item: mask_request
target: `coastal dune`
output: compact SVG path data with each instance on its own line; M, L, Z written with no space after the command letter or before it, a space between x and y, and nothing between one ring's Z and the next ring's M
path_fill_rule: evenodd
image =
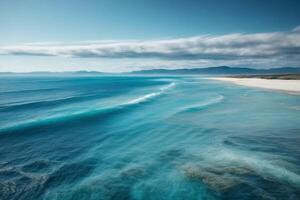
M229 82L235 84L245 86L261 88L267 89L274 90L282 91L294 94L300 95L300 80L290 80L272 79L252 78L242 78L222 77L213 77L215 78L210 78L208 79L215 80Z

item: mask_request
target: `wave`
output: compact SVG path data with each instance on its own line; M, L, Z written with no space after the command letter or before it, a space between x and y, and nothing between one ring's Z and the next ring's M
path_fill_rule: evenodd
M50 99L42 100L27 102L17 103L9 105L0 105L0 110L3 111L13 111L21 109L29 109L36 108L44 106L54 106L67 103L77 102L86 99L90 100L98 98L103 96L103 94L92 94L94 95L89 95L73 96L69 96L64 98Z
M224 96L221 95L215 98L211 99L210 99L206 101L196 104L184 107L181 111L181 112L185 112L196 111L201 110L210 106L220 103L224 100Z
M125 104L124 105L128 104L129 105L136 104L147 101L148 100L156 96L160 95L160 93L149 93L151 94L147 94L143 96L132 100Z
M16 94L31 93L38 93L43 92L56 91L60 89L58 88L45 88L41 89L30 89L18 90L4 91L0 92L1 96L3 94Z
M35 127L40 127L42 126L61 123L64 124L71 121L73 125L76 120L92 119L94 118L99 119L99 118L103 119L113 115L117 113L125 112L129 108L135 105L146 102L153 98L162 94L167 90L175 86L175 83L170 83L170 84L159 89L159 92L150 93L140 97L136 98L125 103L117 104L109 107L89 109L78 112L75 112L67 114L63 114L54 116L46 117L42 119L31 120L26 122L20 123L5 127L0 128L0 134L12 133L19 130L26 130Z
M169 89L175 86L177 84L173 82L165 86L160 88L161 91L164 91Z
M123 105L130 105L137 104L148 101L149 100L164 93L167 90L175 86L176 84L173 82L169 84L160 88L159 90L160 90L159 92L155 92L147 94L141 97L139 97L128 102Z
M102 109L90 110L85 111L77 112L69 114L65 114L48 117L43 117L45 118L39 119L31 120L20 123L14 124L0 129L0 134L5 134L12 133L20 131L27 131L28 129L37 128L45 126L51 126L51 124L55 124L56 126L59 124L65 124L68 122L87 119L111 113L111 112L115 110L107 108L106 108Z
M75 96L69 96L64 98L50 99L26 102L17 103L9 105L5 104L0 104L0 110L5 111L12 111L20 109L28 109L40 107L44 106L57 105L64 104L65 103L82 101L82 100L86 99L90 100L105 96L107 96L106 95L102 93L100 94L85 95ZM126 104L133 104L137 103L142 102L155 96L160 95L159 91L154 93L148 94L143 97L138 98L131 101ZM159 89L160 91L164 91L176 85L174 84L176 83L171 83Z
M9 111L19 109L23 109L34 108L38 107L42 105L48 105L55 104L59 102L69 101L75 97L71 96L70 97L55 99L50 100L50 99L34 101L20 102L19 102L12 104L1 104L0 106L0 110L7 111Z

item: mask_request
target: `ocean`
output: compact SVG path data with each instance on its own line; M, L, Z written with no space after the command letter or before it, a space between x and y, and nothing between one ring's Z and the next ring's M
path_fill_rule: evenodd
M85 200L90 199L111 200L136 199L162 200L227 199L231 200L278 199L300 200L300 96L260 89L244 87L206 79L200 76L127 76L67 76L1 76L0 81L0 200L7 200Z

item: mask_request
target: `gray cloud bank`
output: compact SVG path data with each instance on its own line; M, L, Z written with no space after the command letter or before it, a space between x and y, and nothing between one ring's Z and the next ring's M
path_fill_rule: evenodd
M172 61L199 61L203 60L208 61L229 61L235 63L247 60L254 62L267 64L273 62L283 65L298 65L300 60L300 32L298 26L293 31L287 32L276 32L266 33L244 34L240 33L214 36L210 35L205 35L193 37L173 39L138 41L101 41L83 42L70 44L60 43L40 43L0 47L0 54L5 55L51 56L74 57L88 58L92 57L109 58L148 58Z

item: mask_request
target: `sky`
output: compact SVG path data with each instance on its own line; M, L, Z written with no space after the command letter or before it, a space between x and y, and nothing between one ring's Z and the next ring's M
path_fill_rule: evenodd
M75 0L28 0L24 1L14 0L0 0L0 72L60 71L93 70L107 72L121 72L144 69L165 68L170 69L208 67L226 65L231 66L257 68L292 67L300 67L300 0L180 0Z

